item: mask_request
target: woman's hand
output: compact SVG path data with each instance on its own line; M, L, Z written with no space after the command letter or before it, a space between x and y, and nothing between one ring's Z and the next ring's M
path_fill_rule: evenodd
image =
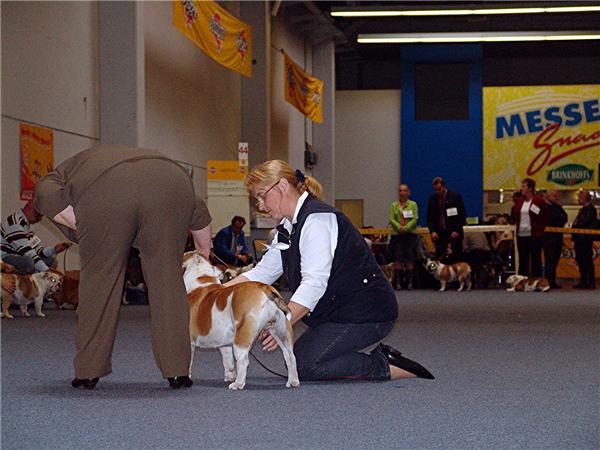
M290 309L291 317L291 321L290 319L292 325L297 322L310 312L310 310L304 306L300 304L293 301L288 302L288 308ZM267 329L263 329L259 335L259 339L262 340L263 350L270 352L278 348L278 344Z
M263 348L262 346L263 351L271 352L278 348L278 344L277 343L273 337L267 329L263 329L259 335L259 339L263 341L262 342Z

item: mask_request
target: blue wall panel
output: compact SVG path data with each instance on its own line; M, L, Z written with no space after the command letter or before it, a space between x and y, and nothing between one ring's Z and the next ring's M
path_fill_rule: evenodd
M449 189L461 194L465 202L468 216L482 216L483 207L482 122L482 48L478 43L468 45L418 45L403 47L402 52L401 119L401 180L410 186L413 199L418 202L419 208L420 224L426 225L427 200L433 192L431 182L434 177L441 176L446 180ZM469 62L469 120L455 120L415 121L415 63L445 63L448 62Z

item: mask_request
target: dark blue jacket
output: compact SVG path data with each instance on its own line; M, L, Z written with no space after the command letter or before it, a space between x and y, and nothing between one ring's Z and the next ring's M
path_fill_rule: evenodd
M299 243L303 225L310 214L326 212L336 214L338 226L338 240L326 291L310 315L304 317L304 322L311 327L326 322L349 323L386 322L396 320L398 312L394 291L382 272L366 242L347 217L340 211L309 195L300 209L291 238L282 226L278 227L278 242L290 243L290 248L281 252L284 273L293 292L298 288L302 279L300 267L301 258Z
M236 259L235 256L236 252L232 250L232 245L233 233L231 225L221 229L213 239L213 252L227 264L234 264ZM236 239L236 246L241 246L242 249L240 253L244 255L249 253L246 245L243 231L242 230Z

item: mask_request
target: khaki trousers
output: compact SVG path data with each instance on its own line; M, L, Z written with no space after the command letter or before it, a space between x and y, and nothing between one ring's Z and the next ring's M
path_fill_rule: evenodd
M145 159L125 162L108 170L89 186L74 205L80 244L81 270L76 332L75 377L80 378L92 378L104 376L112 372L111 360L129 253L132 246L139 249L150 305L152 348L156 362L164 377L188 375L190 359L189 310L181 271L182 258L194 209L195 198L190 179L175 163L158 159Z

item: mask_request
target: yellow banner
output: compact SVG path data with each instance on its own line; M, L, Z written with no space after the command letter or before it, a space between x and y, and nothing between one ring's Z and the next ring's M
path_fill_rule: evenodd
M241 166L237 160L207 160L206 164L207 170L207 180L243 180L247 174L248 170L247 166Z
M483 89L483 121L484 131L483 156L484 190L518 189L523 178L535 179L537 188L548 189L598 188L600 184L599 174L600 152L600 85L577 85L573 86L546 86L490 87Z
M226 11L213 1L197 1L187 0L183 1L173 0L173 25L213 59L224 66L238 72L247 77L252 77L252 46L251 27Z
M53 130L49 129L27 124L20 124L20 132L19 136L21 157L20 165L21 173L21 192L20 196L21 200L28 200L33 198L35 187L40 178L53 170L54 166L54 155Z
M284 52L284 76L285 98L287 102L291 104L311 120L315 122L322 123L323 119L322 106L322 99L323 81L310 76L297 65Z

